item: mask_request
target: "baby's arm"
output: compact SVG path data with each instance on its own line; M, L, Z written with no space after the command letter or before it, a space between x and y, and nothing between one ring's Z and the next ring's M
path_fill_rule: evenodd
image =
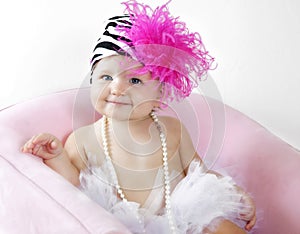
M65 147L64 149L62 142L54 136L47 133L43 133L38 135L34 136L28 141L24 145L21 150L25 153L30 153L43 159L44 163L51 168L61 175L75 186L79 185L79 170L74 165L71 161L70 156L68 153L67 148L71 147Z

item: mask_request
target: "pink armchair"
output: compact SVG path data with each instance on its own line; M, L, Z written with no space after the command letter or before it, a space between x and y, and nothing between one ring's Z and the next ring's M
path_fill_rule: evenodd
M1 134L0 149L0 233L130 233L127 229L99 206L66 181L59 175L44 165L40 159L30 155L24 155L19 150L23 143L33 135L42 132L50 132L63 140L75 128L93 122L98 116L94 112L89 101L88 88L78 90L70 90L41 97L6 108L0 112L0 130ZM253 233L259 234L300 234L300 202L298 198L300 191L300 153L296 150L241 113L212 99L206 99L197 94L192 94L185 104L176 104L173 108L168 110L167 114L175 114L184 122L192 137L199 153L209 167L220 170L224 169L253 196L256 202L260 220Z

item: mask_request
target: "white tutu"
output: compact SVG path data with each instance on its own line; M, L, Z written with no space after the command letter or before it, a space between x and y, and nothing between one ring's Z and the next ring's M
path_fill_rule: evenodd
M179 182L171 195L171 201L172 213L177 229L177 233L202 233L204 228L208 227L213 229L220 219L228 219L236 223L240 214L250 212L250 207L241 203L242 195L237 192L231 178L227 176L218 178L215 174L204 173L201 166L197 161L193 161L190 166L186 177ZM118 198L109 178L109 171L105 162L100 168L95 166L95 157L88 155L89 167L80 173L81 190L104 208L111 213L129 229L133 233L142 233L144 229L148 233L170 233L168 221L163 208L154 214L145 208L141 208L139 203L133 202L124 202Z

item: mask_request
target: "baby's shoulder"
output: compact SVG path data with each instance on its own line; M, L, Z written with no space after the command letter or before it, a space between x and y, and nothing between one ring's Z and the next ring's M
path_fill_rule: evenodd
M76 136L77 137L84 137L84 138L88 135L90 135L90 133L95 132L95 122L94 124L90 124L90 125L83 126L73 131L71 134Z
M93 137L94 139L98 138L96 137L94 124L90 124L79 128L73 131L68 137L66 142L69 146L73 147L75 146L79 149L84 148L84 145L88 143L88 142L92 142Z
M159 120L163 126L166 130L167 132L172 133L180 133L182 128L182 124L180 120L176 118L169 116L158 116Z
M72 132L68 137L66 142L65 143L65 150L67 151L70 158L73 164L80 170L81 170L85 167L87 158L86 151L88 149L93 148L94 145L97 145L97 143L94 124L84 126L77 129Z

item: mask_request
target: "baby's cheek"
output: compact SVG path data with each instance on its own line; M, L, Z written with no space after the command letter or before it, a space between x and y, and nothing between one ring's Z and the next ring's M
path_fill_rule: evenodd
M96 94L91 91L90 97L92 105L93 105L94 108L95 106L95 105L97 102L97 95L94 95Z
M90 95L91 101L94 107L95 107L95 106L99 101L104 99L105 91L106 90L102 87L96 86L92 86L91 88Z

